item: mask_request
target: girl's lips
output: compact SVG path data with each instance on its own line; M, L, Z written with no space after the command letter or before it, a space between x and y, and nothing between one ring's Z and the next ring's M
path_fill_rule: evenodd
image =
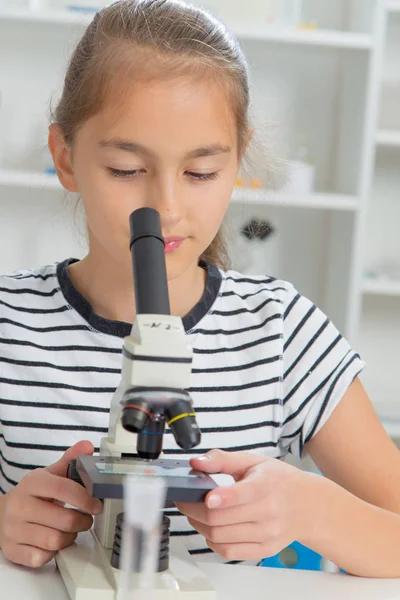
M164 239L165 245L165 252L167 253L172 252L178 249L182 244L185 240L187 238L177 238L179 237L174 238L170 237L169 239L168 237Z

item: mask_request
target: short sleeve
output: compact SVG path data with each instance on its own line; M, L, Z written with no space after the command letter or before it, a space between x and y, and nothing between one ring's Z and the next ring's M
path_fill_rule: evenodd
M309 300L297 292L293 286L289 285L283 307L283 361L282 394L283 419L280 443L282 450L301 458L304 446L323 426L351 384L362 370L365 364L325 314Z

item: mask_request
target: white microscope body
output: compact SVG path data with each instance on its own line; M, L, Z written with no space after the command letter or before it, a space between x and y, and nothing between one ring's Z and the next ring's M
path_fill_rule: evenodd
M130 335L124 339L121 381L113 396L111 403L108 436L101 440L100 457L138 457L138 444L141 434L133 433L123 426L124 410L126 406L140 408L134 401L124 400L130 390L144 390L144 396L157 395L157 390L173 390L178 398L180 389L184 398L190 385L192 350L188 345L181 318L165 314L142 314L138 312ZM104 511L95 518L94 526L90 531L79 534L75 543L57 553L56 560L71 600L118 600L120 570L111 565L117 515L123 511L123 500L119 498L103 498ZM204 574L178 538L170 538L169 569L156 574L154 589L141 592L132 599L141 598L150 600L216 600L216 593ZM167 408L165 421L170 425L185 420L188 426L196 432L195 416L193 411L169 415L168 411L168 397L160 393L160 410ZM138 272L141 267L134 262L136 304L138 305ZM141 233L136 239L152 238ZM150 413L157 412L157 405L153 404ZM161 434L152 438L162 440L163 426ZM165 270L164 251L162 247L162 255ZM137 213L152 209L140 209ZM152 461L143 460L145 465ZM161 453L156 450L155 457Z

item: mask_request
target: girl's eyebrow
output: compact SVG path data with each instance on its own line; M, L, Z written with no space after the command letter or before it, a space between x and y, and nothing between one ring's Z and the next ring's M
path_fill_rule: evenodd
M112 148L143 155L153 159L157 157L151 150L140 144L133 142L120 139L112 139L110 140L102 141L98 144L102 147ZM213 144L208 146L199 148L189 152L185 155L185 159L204 157L211 156L222 153L227 153L231 152L231 148L228 146L224 146L220 144Z

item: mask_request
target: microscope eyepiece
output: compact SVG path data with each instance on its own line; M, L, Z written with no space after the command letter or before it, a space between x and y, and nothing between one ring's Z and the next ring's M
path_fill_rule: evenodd
M148 387L131 387L125 393L121 401L122 407L121 423L124 429L138 434L137 450L140 457L147 458L157 458L162 451L162 442L166 421L179 447L189 450L201 442L201 433L197 423L190 395L185 390L159 387ZM170 309L164 245L164 241L161 230L161 221L159 213L153 209L144 207L135 211L130 215L130 248L132 260L136 311L137 315L170 315ZM151 353L150 358L154 363L165 361L168 356L156 357ZM191 359L183 358L184 363L191 362ZM172 346L176 339L172 336ZM135 356L131 355L131 360L135 360ZM187 381L186 374L182 381ZM175 360L177 355L172 353ZM163 369L167 368L163 362ZM146 358L141 356L142 361Z

